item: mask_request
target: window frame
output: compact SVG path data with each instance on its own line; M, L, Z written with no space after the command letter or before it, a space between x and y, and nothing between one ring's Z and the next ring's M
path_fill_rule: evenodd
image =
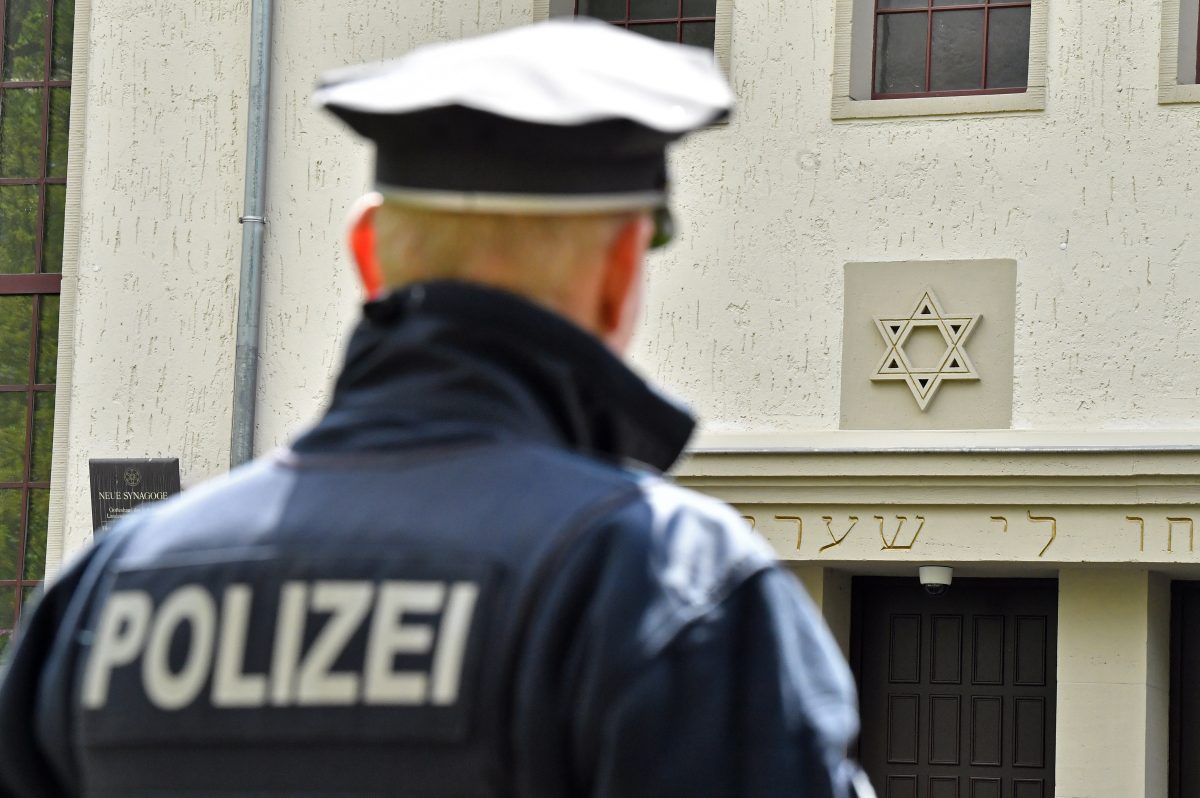
M988 34L991 11L995 9L1030 8L1032 29L1032 0L960 0L952 5L936 6L929 1L925 7L916 6L884 9L880 7L880 0L874 0L874 10L872 15L871 70L870 78L872 100L1025 93L1029 86L954 90L931 90L907 93L884 93L877 90L875 75L878 53L878 25L880 16L888 16L925 14L927 18L927 33L925 45L925 82L927 86L932 83L933 33L935 15L960 11L982 11L984 15L982 37L981 82L986 82L989 44Z
M0 649L4 648L10 636L20 623L27 590L44 584L46 573L27 579L25 571L32 497L35 490L51 491L54 480L53 442L49 478L35 481L33 471L35 413L38 396L49 395L55 402L55 420L47 433L54 439L59 411L57 365L52 382L37 382L41 340L40 331L44 296L61 296L66 252L56 272L45 272L48 196L48 187L68 185L65 163L62 176L50 176L50 156L53 89L72 91L72 78L54 79L54 39L57 0L45 0L46 15L40 80L4 80L0 73L0 90L41 90L37 176L0 177L0 186L37 186L37 206L35 215L34 268L31 272L0 274L0 297L27 296L32 297L27 369L24 382L0 385L0 394L25 394L25 425L20 480L0 482L0 489L20 491L19 524L14 578L0 578L0 589L14 589L13 627L0 629ZM0 70L5 55L7 13L10 0L0 0ZM49 566L53 524L47 519L45 560ZM61 331L61 301L56 327ZM68 127L68 162L70 158L70 131ZM73 50L74 23L72 19L71 32Z
M887 94L882 98L874 98L875 0L836 0L833 83L831 118L835 120L868 119L1042 111L1046 105L1048 0L1030 0L1030 32L1028 78L1025 90L973 90L900 96Z
M730 54L731 42L731 34L734 0L716 0L714 27L714 43L713 52L720 67L726 75L730 76L731 62ZM552 8L563 3L574 8L576 4L575 0L532 0L533 14L533 21L543 21L552 17Z
M1200 0L1163 0L1162 11L1159 82L1159 100L1160 104L1200 103ZM1192 65L1185 52L1181 58L1181 44L1190 44L1195 37L1195 73L1188 78L1182 71ZM1191 25L1183 25L1185 3L1188 11L1188 22L1195 22L1195 31L1191 31Z

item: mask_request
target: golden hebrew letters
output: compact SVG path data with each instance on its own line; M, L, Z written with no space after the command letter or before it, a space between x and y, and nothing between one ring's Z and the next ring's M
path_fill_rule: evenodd
M803 521L799 516L775 515L775 520L786 521L791 521L795 522L797 526L796 548L798 551L801 547L803 535Z
M1186 524L1188 537L1188 552L1194 552L1194 518L1183 516L1166 516L1165 520L1167 525L1167 535L1166 552L1173 552L1173 539L1175 526ZM1144 517L1127 515L1126 520L1139 525L1139 552L1145 552L1145 543L1146 523Z
M833 518L830 516L822 516L822 519L825 523L828 532L833 542L820 548L818 552L822 552L841 544L855 527L859 519L857 516L847 516L851 523L844 533L839 538L834 532L832 528Z
M755 516L751 515L741 515L740 517L748 523L752 530L756 528L756 520Z
M1002 532L1007 534L1008 530L1008 519L1003 516L991 516L990 519L995 522L999 522L1003 524Z
M1139 524L1139 551L1144 553L1145 533L1145 522L1144 518L1136 516L1126 516L1126 521L1135 522Z
M1188 517L1167 517L1168 529L1168 544L1167 551L1172 552L1172 537L1175 524L1180 523L1186 523L1188 528L1189 542L1189 552L1194 552L1194 523L1192 518Z
M1057 533L1057 521L1055 517L1047 516L1032 516L1031 511L1027 511L1028 519L1032 522L1048 522L1051 526L1051 531L1050 536L1045 545L1039 553L1038 557L1042 557L1056 539Z
M914 517L919 523L912 537L906 545L897 545L897 539L909 517L896 514L897 524L896 530L890 541L886 537L884 531L885 518L877 514L874 518L879 521L880 536L883 543L882 550L911 550L923 529L925 522L925 518L919 515Z

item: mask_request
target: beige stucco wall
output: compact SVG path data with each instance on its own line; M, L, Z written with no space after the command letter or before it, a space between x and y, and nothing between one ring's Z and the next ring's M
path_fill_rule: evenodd
M69 555L90 536L87 460L98 456L178 456L185 488L228 467L234 338L241 232L249 31L249 0L217 3L93 0L78 59L89 71L76 77L86 128L71 157L82 164L73 391L66 404L67 450L56 508L64 516L62 550ZM319 410L341 350L343 330L356 309L357 289L343 257L339 231L347 206L368 185L367 150L309 107L307 99L317 73L334 66L397 55L422 42L467 35L518 23L532 15L526 2L387 3L315 0L276 4L264 284L264 324L258 422L260 451L284 441ZM52 530L51 560L57 550Z
M833 123L829 118L833 28L830 3L737 2L733 24L731 71L742 104L738 121L700 136L679 159L685 198L682 241L655 274L641 358L667 385L692 398L713 431L836 429L839 392L842 264L848 261L1014 257L1019 261L1013 426L1043 428L1195 427L1199 373L1188 366L1200 355L1195 268L1200 261L1200 150L1182 145L1200 132L1200 106L1159 106L1156 93L1160 3L1100 4L1064 0L1050 4L1047 111L1004 116Z
M674 155L682 241L651 263L647 317L634 355L643 370L693 401L710 432L804 433L838 428L843 264L850 261L1011 258L1018 260L1013 425L1034 429L1200 428L1194 396L1200 391L1200 328L1195 297L1200 289L1200 149L1181 144L1200 133L1200 105L1159 105L1155 98L1161 14L1157 0L1084 9L1085 0L1055 1L1050 14L1047 111L1012 115L833 123L830 119L834 5L739 0L734 8L730 73L741 104L736 120L698 135ZM93 1L83 147L77 345L62 504L68 552L81 544L90 528L85 463L89 457L179 455L185 486L224 469L227 462L244 136L248 3ZM327 67L398 54L417 44L517 24L532 17L533 0L389 4L303 0L276 8L258 449L279 445L321 409L358 296L337 233L346 208L367 183L367 151L306 105L312 78Z

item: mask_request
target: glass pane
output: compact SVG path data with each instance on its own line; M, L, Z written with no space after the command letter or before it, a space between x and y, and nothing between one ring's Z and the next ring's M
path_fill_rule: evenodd
M672 42L677 42L678 31L676 23L656 23L654 24L630 25L630 30L650 37L656 39Z
M4 231L0 238L0 274L29 273L35 270L37 227L38 186L33 185L0 186L0 231Z
M75 7L75 0L56 0L53 36L51 79L56 80L70 80L71 76L73 45L73 27Z
M32 296L9 295L0 297L0 385L23 385L28 383L29 371L30 346L32 339Z
M917 7L924 8L929 5L929 0L879 0L878 8L882 9L901 8L912 8Z
M942 11L933 15L933 43L932 47L930 91L975 90L983 88L983 48L984 10Z
M702 17L706 16L710 17L715 16L716 10L716 0L683 0L682 5L682 15L685 17Z
M988 88L1003 88L1026 87L1028 80L1029 45L1030 33L1030 7L1020 8L1000 8L990 11L988 38Z
M57 88L50 90L49 142L47 172L47 177L65 177L67 168L68 142L71 94L70 89Z
M65 224L66 185L46 185L45 230L42 271L46 273L62 273L62 255Z
M7 7L4 23L5 38L2 69L0 73L0 79L7 81L41 80L44 74L45 40L48 6L47 0L8 0L0 5Z
M678 0L630 0L630 20L678 19L679 5Z
M715 22L700 22L696 23L684 23L682 43L711 49L714 47L715 27Z
M27 408L27 399L25 393L0 393L0 482L21 482L24 477L24 455L26 438Z
M17 578L17 561L20 548L20 523L22 491L18 489L1 489L0 494L0 580L12 580Z
M41 159L42 89L0 89L0 177L32 178L41 177Z
M39 392L35 394L34 404L33 435L30 468L30 481L39 482L48 482L50 478L53 437L55 396L52 392Z
M40 580L44 578L48 517L49 489L32 489L29 495L28 522L23 569L23 580Z
M624 20L626 15L626 0L578 0L578 14L595 17L606 20Z
M928 15L921 13L879 15L877 19L875 88L877 92L884 94L925 92L925 74L928 28Z
M35 380L39 384L51 384L56 383L58 331L59 295L42 295L38 326L38 355Z

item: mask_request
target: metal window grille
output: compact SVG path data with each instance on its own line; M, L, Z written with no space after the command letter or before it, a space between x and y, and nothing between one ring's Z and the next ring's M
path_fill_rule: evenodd
M5 647L25 603L44 578L57 355L58 321L70 101L74 0L0 0L0 231L0 402L0 651Z
M704 47L712 50L715 40L716 0L575 0L575 16L588 16L600 19L623 28L662 40Z
M873 99L1012 93L1023 92L1027 89L1031 0L874 0Z

